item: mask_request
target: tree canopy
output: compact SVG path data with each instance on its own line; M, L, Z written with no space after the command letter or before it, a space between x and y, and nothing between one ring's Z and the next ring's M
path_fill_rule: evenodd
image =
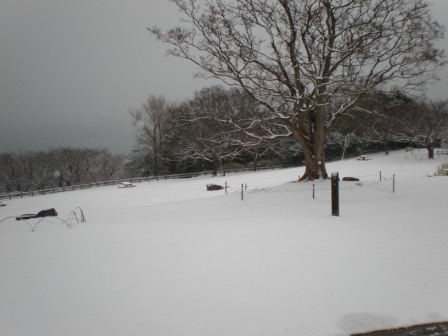
M436 47L435 42L444 37L444 28L432 18L429 3L425 0L211 0L207 1L187 0L171 0L183 15L184 25L164 31L157 27L147 28L157 39L169 45L168 54L189 60L198 66L200 72L196 75L206 78L217 78L230 85L239 87L265 108L265 115L238 125L241 129L253 135L253 129L262 129L266 137L291 137L299 143L305 154L306 172L303 179L326 178L324 147L327 134L344 114L361 108L358 103L364 97L378 90L420 90L427 84L436 79L437 70L446 63L444 52Z

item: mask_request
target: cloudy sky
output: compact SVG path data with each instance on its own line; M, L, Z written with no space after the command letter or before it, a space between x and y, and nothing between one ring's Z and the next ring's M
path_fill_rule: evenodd
M155 41L147 31L145 27L156 25L164 27L175 25L178 21L176 9L166 0L0 0L0 152L22 150L38 150L63 146L108 148L114 152L129 152L134 144L134 134L128 109L140 107L149 94L166 96L169 100L181 100L189 97L197 90L212 83L193 78L194 67L186 61L165 56L165 46ZM448 0L430 0L433 4L434 17L448 28ZM448 98L448 69L440 73L442 81L430 89L429 96L433 98ZM448 50L448 36L442 45Z

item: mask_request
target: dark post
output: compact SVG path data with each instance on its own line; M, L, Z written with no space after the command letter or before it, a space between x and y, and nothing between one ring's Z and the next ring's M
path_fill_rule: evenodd
M241 200L245 199L244 198L244 186L245 185L241 184Z
M314 200L315 198L315 185L313 182L313 189L312 196Z
M332 209L332 215L335 216L339 216L339 176L337 172L333 172L331 175L331 189Z

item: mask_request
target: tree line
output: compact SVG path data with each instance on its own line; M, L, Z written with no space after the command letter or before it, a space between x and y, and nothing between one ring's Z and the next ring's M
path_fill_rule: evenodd
M50 149L45 151L0 153L0 193L5 193L19 191L24 192L70 186L89 183L100 182L120 178L125 175L125 155L113 154L107 149L73 148L67 147L62 148Z
M255 169L260 165L284 165L299 164L303 158L301 150L289 139L280 142L254 137L239 129L235 123L229 119L248 120L262 114L264 110L253 99L235 88L227 89L217 86L212 86L196 92L192 98L180 103L169 102L164 96L149 96L146 102L139 109L131 109L130 113L136 130L137 143L132 163L138 170L149 175L157 175L175 173L187 173L207 170L216 175L223 167L232 168L251 166Z
M192 98L180 103L172 103L162 96L149 96L146 102L138 109L131 109L130 114L137 132L137 144L133 163L142 173L151 175L192 172L210 170L216 175L220 169L235 167L252 166L255 170L258 165L297 165L304 164L306 160L304 151L291 134L280 137L272 134L273 125L266 129L261 121L270 112L250 95L237 88L224 88L220 86L212 86L196 92ZM360 101L356 108L348 109L338 122L328 133L324 149L324 153L328 161L337 160L367 152L375 152L383 150L387 155L390 149L409 147L426 148L430 159L434 157L434 149L441 146L444 141L448 141L448 101L434 101L407 96L401 91L387 93L379 91ZM250 132L241 125L250 124Z
M305 161L305 153L292 136L271 136L272 127L266 129L261 121L267 112L264 106L240 89L213 86L204 88L185 101L173 102L162 96L150 95L140 108L130 109L129 113L136 131L135 149L129 154L112 154L108 149L61 148L32 152L0 153L0 192L30 191L109 181L127 178L192 173L209 171L216 175L222 170L249 167L255 170L260 166L280 166L303 165ZM348 110L328 134L325 145L325 155L328 161L338 160L368 152L384 150L386 154L392 149L410 146L428 149L428 158L434 158L434 148L441 146L444 141L448 141L448 101L433 101L419 99L404 95L401 91L386 93L380 91L371 95L355 108ZM252 131L248 132L242 125L249 123Z

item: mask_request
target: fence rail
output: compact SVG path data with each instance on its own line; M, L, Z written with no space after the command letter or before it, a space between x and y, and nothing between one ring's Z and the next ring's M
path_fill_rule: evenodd
M30 191L20 191L0 194L0 200L19 198L49 194L86 189L90 189L94 187L99 187L117 185L124 182L137 183L163 180L174 179L180 179L196 177L204 175L211 175L211 171L204 171L205 172L175 174L155 176L130 178L124 179L82 184L38 190ZM220 174L224 175L227 173L235 173L253 171L258 171L274 169L287 168L286 166L271 166L267 167L249 167L223 170Z
M132 183L139 182L164 180L173 179L181 179L185 178L198 177L198 176L212 174L211 170L201 172L176 174L155 176L130 178L117 180L113 180L93 183L69 186L52 188L47 189L22 192L20 191L0 194L0 200L19 198L30 196L35 196L77 190L88 189L95 187L117 185L124 182L128 182ZM239 173L243 172L269 170L294 167L298 167L298 165L279 165L275 166L259 166L245 167L221 170L221 174L224 175L227 173ZM341 160L340 156L326 158L326 162ZM357 157L360 153L345 154L345 159ZM364 151L363 154L372 154L379 151Z

